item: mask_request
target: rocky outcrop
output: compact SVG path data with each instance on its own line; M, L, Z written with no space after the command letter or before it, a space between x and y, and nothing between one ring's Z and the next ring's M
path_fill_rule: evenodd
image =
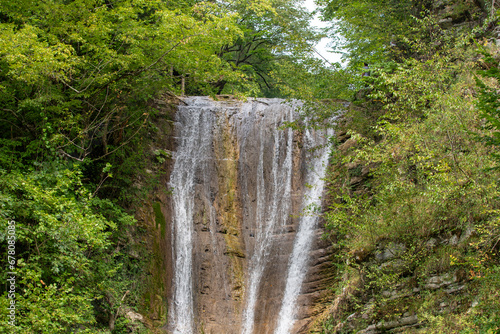
M329 272L331 279L329 285L337 290L322 302L327 306L312 317L307 330L313 333L334 333L357 332L366 334L420 332L425 333L430 321L440 316L464 314L470 311L478 302L473 299L474 283L465 266L453 262L459 260L453 260L467 249L475 233L471 227L464 226L453 230L442 229L431 235L426 235L416 242L410 242L406 239L387 235L361 247L352 249L338 247L343 256L332 257ZM350 163L348 159L359 143L346 131L339 130L337 134L337 156L333 159L340 162L331 166L331 197L326 198L327 205L341 201L342 197L335 197L334 191L342 186L351 197L362 196L370 199L371 193L372 172L376 171L378 165L374 163L362 163L352 158ZM335 232L331 232L331 238L335 238ZM331 240L335 246L338 240Z
M144 203L135 209L135 217L138 221L137 228L129 234L134 235L132 248L134 252L133 257L145 259L148 264L144 271L144 278L138 290L142 292L139 313L129 310L124 315L130 322L132 327L137 327L137 323L143 323L152 333L163 333L166 319L168 301L170 297L172 264L170 260L172 247L168 236L171 232L168 222L171 218L170 201L170 193L166 185L170 176L172 164L171 153L175 148L173 119L178 105L182 102L173 95L165 95L160 98L150 101L151 107L159 111L152 119L156 126L157 132L148 134L155 139L154 143L146 149L145 156L148 162L148 174L161 175L157 178L159 185L148 191L149 195ZM146 180L140 178L136 179L136 187L147 189Z

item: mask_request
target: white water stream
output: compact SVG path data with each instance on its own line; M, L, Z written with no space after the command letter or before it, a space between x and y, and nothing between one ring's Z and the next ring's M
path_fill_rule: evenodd
M274 149L271 168L272 184L266 184L264 178L264 146L266 142L264 127L260 126L260 144L257 174L257 199L255 227L256 246L250 261L250 277L248 282L247 303L244 314L242 334L253 334L255 311L259 288L264 270L269 260L269 252L273 235L277 232L278 228L286 224L291 204L291 194L293 134L292 128L287 130L285 139L285 131L277 129L285 121L293 121L293 114L290 108L287 119L281 118L278 123L276 117L279 113L270 112L263 117L274 117L273 124ZM286 156L282 164L278 163L282 151L286 152Z
M212 148L212 135L214 119L214 114L199 106L193 108L183 106L178 109L176 129L178 136L178 146L174 157L175 161L169 185L173 188L173 222L172 235L175 266L173 303L170 308L170 317L175 334L189 334L194 333L193 291L192 269L193 263L193 233L194 227L193 220L195 179L203 168L205 161L210 159Z
M308 269L307 264L315 231L318 221L318 212L321 208L321 197L324 187L324 181L329 153L329 146L326 145L317 152L315 157L310 160L310 165L306 179L306 183L310 186L306 193L302 216L299 225L299 229L296 236L292 253L290 257L285 291L276 329L274 334L289 334L295 320L296 302ZM305 135L306 148L311 149L322 143L313 136L312 131L307 129ZM324 138L322 138L324 144L326 144Z

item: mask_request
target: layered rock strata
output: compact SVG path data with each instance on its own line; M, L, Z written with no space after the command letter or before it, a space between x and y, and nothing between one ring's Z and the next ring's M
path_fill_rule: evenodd
M320 287L326 278L321 273L328 254L320 240L321 226L317 218L304 219L305 195L320 197L322 189L311 191L315 186L305 184L316 173L324 173L327 137L324 132L309 130L301 131L283 127L297 119L297 103L287 104L278 99L255 99L244 102L234 100L214 101L205 97L184 98L185 105L179 107L176 124L176 150L168 187L171 191L169 215L166 219L168 244L172 244L170 281L168 330L174 333L274 333L283 314L294 321L288 332L299 333L305 329L312 312L314 302L321 299ZM296 235L302 233L300 223L309 224L304 251L307 255L303 263L295 264L296 272L303 272L304 284L290 290L290 278L288 272L293 261L290 256L298 245ZM297 296L290 297L294 305L289 311L283 311L285 290L288 295L297 290ZM309 203L320 207L321 199Z

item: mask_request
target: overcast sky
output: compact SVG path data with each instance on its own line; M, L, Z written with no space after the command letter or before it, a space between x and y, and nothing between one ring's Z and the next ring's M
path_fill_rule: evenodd
M330 63L340 62L341 54L329 52L332 49L326 45L331 41L329 38L323 38L318 44L315 48L319 54L323 57L327 59ZM312 22L312 26L323 28L328 26L328 23L322 22L317 14ZM305 0L304 5L310 12L314 11L316 7L313 0ZM317 56L320 58L322 57Z

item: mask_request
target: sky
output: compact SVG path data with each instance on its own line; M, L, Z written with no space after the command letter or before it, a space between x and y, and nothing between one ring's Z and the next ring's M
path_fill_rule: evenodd
M331 38L323 38L315 47L316 51L323 57L331 63L340 62L341 54L329 52L332 49L326 45L331 42ZM323 22L319 19L318 13L314 18L312 22L311 21L312 26L322 28L329 26L327 23ZM304 3L305 8L311 12L316 9L316 5L314 4L314 0L305 0ZM322 58L320 56L316 55L318 58Z

